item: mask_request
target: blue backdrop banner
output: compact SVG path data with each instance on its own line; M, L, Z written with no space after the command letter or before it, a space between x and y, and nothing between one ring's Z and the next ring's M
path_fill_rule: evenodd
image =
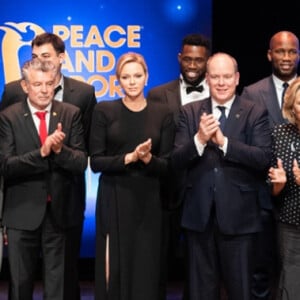
M211 38L211 26L212 8L211 0L153 0L149 1L131 0L94 0L76 1L72 0L40 2L32 0L23 1L17 0L10 1L4 0L1 6L0 17L0 41L1 45L0 68L0 94L2 94L4 84L20 78L20 66L31 57L31 41L36 35L45 31L55 33L63 39L66 45L66 58L62 70L64 74L89 83L95 86L97 100L113 100L123 95L116 80L115 73L115 67L118 57L125 52L132 51L139 52L145 57L149 70L149 77L147 89L178 77L179 73L177 55L180 50L182 38L189 33L200 32ZM82 257L94 257L95 230L94 217L96 192L98 181L98 175L92 174L89 168L86 173L87 181L87 205L81 253Z

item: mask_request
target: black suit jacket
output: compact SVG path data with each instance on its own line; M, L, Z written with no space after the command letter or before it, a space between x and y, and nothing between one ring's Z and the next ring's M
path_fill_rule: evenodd
M93 110L96 103L95 90L93 86L78 80L68 77L63 77L64 82L63 101L74 105L80 108L82 116L82 121L84 130L84 134L86 143L86 147L88 147L88 142L91 119ZM17 80L6 84L3 91L2 98L0 104L0 110L4 109L10 105L15 103L26 99L27 97L20 84L21 80Z
M0 112L0 152L2 156L1 171L5 181L5 196L3 216L3 224L11 228L27 230L35 230L41 223L45 214L47 194L51 196L51 208L57 224L64 228L75 226L83 222L83 206L82 199L84 195L82 183L82 177L87 165L87 154L85 148L84 136L80 110L73 105L54 101L52 107L50 115L49 134L55 130L58 122L62 123L63 130L66 135L62 151L58 154L52 154L46 158L42 158L40 154L40 142L38 132L34 123L26 100L15 104Z
M147 97L147 101L167 104L169 108L173 113L174 121L176 125L178 121L178 117L181 105L180 87L180 83L179 79L177 79L167 83L157 86L148 91ZM163 178L162 183L162 192L161 190L162 198L162 205L164 209L171 210L178 208L181 204L180 198L178 196L178 192L181 186L182 178L175 176L175 172L170 171L168 175Z
M198 129L200 116L203 112L212 113L211 98L184 105L180 114L172 160L175 170L182 171L187 170L182 197L184 202L182 224L185 228L201 232L205 230L213 208L215 210L216 218L221 231L226 234L242 234L260 231L260 212L258 198L259 187L270 165L271 141L267 110L249 101L245 101L237 96L234 101L229 114L223 134L228 137L228 146L226 155L212 142L208 143L202 156L198 155L194 142L194 136Z
M63 102L69 103L74 105L80 108L82 116L82 122L84 131L85 143L88 151L88 144L90 127L93 110L96 103L95 90L93 86L75 79L68 77L63 76L64 83L63 98ZM23 90L20 84L21 80L17 80L6 84L3 91L2 98L0 104L0 111L13 104L27 99L27 94ZM85 174L82 174L80 186L82 189L79 194L82 195L81 203L78 207L83 209L81 216L84 212L85 208ZM83 218L80 216L79 221Z
M176 124L178 120L178 115L180 110L181 104L180 87L180 83L179 79L177 79L161 85L153 88L148 92L147 99L148 101L152 101L162 103L166 103L174 114L174 117Z

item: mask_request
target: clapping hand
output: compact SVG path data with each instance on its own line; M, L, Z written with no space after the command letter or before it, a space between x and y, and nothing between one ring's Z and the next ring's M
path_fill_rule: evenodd
M146 141L138 145L133 152L127 153L125 156L125 164L128 164L140 160L147 164L149 163L152 157L151 151L152 147L152 142L151 138L148 138Z
M203 113L200 118L199 126L197 134L197 137L201 144L206 144L212 137L215 134L219 127L219 121L212 115L214 114L209 114Z
M49 156L52 150L54 153L58 153L61 151L63 143L64 137L65 139L65 134L62 130L62 124L60 123L58 123L57 128L52 134L48 135L44 143L41 148L41 153L42 157Z
M300 185L300 171L297 160L295 158L293 161L293 167L292 169L296 184L299 185Z
M149 137L146 141L140 144L136 147L135 151L137 154L138 159L142 160L143 162L147 164L151 159L152 155L151 153L152 145L152 141Z
M271 183L273 184L273 195L278 195L284 187L286 183L287 179L285 169L284 171L282 160L278 158L277 161L277 168L273 167L270 168L269 171L268 175Z

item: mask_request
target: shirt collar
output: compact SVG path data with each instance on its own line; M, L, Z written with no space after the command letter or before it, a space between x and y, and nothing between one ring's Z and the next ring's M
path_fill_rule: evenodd
M283 84L285 81L280 80L278 77L273 74L272 73L272 78L274 83L277 90L282 90L283 86ZM287 81L289 85L297 78L297 74L296 76L294 76L291 80Z
M231 107L236 96L235 94L231 99L227 101L223 104L221 104L215 101L216 100L212 98L212 108L213 110L216 109L217 106L222 106L226 107L226 110L229 111L230 111Z
M27 103L30 111L32 115L36 113L35 112L41 111L41 110L35 108L35 106L34 108L27 97ZM51 111L52 103L51 103L43 110L42 111L45 111L49 112Z

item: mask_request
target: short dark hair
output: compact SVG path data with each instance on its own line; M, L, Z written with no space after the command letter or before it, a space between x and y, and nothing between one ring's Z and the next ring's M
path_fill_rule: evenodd
M43 33L38 35L32 40L31 45L32 49L35 46L39 47L45 44L51 44L57 53L64 53L65 51L65 45L63 40L57 35L52 33L45 32Z
M203 46L202 47L206 48L210 55L211 51L211 43L209 39L205 35L196 33L192 33L185 36L182 41L182 50L185 45Z

